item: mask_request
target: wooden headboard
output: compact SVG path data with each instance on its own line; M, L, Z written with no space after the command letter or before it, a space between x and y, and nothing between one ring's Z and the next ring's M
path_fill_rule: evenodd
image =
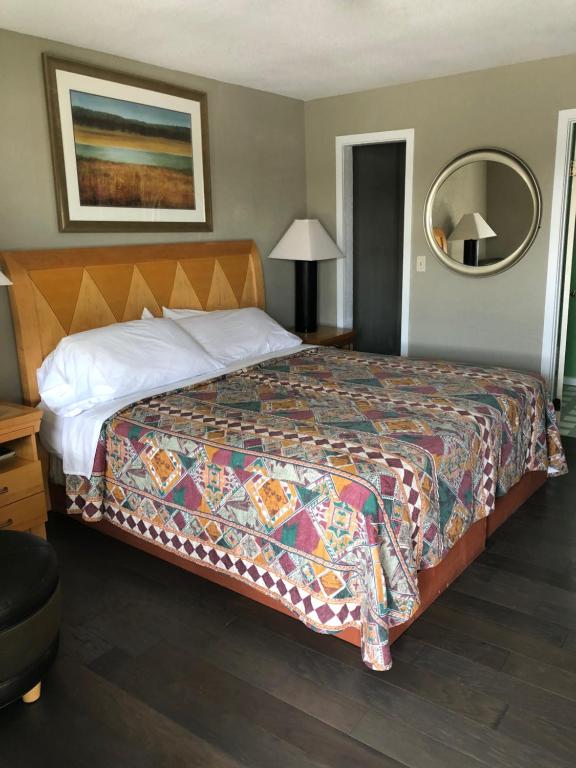
M162 305L173 308L184 307L212 310L252 306L265 307L264 286L259 252L253 240L158 245L141 245L3 252L0 257L6 273L13 283L9 290L15 331L24 401L33 406L39 401L36 372L44 359L65 335L117 322L138 319L144 307L160 316Z

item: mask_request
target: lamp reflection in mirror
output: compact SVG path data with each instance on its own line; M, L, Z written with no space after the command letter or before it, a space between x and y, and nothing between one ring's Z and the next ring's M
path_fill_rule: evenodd
M269 255L270 259L291 260L295 262L295 331L302 333L310 333L317 330L317 261L344 258L342 253L317 219L296 219L291 225Z
M463 263L467 266L479 266L479 240L498 236L479 213L476 212L463 215L455 228L448 238L448 241L464 241L464 254Z
M3 286L9 286L13 284L11 280L0 270L0 287Z

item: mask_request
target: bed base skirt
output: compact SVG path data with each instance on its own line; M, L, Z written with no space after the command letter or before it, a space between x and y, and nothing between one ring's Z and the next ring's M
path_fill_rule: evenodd
M505 495L497 499L494 513L472 525L441 562L434 567L418 572L418 582L421 599L420 607L408 621L390 629L390 643L394 642L484 550L486 539L538 489L546 482L547 472L527 472L518 483ZM226 588L294 618L294 614L279 601L236 579L178 556L107 521L86 522L77 517L79 521L108 535ZM355 626L334 634L338 638L360 647L360 630ZM52 488L51 498L62 497L62 491Z

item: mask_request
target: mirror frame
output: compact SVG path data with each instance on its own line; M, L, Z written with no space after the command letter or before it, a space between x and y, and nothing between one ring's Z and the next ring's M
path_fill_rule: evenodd
M485 148L466 152L458 156L446 166L435 178L427 194L424 207L423 225L427 243L438 259L450 269L461 274L474 277L484 277L504 272L520 260L532 245L541 225L542 211L542 202L540 190L536 179L530 168L517 156L505 150L493 148ZM457 170L473 162L490 160L504 164L516 172L527 185L532 202L533 215L527 235L517 248L505 258L494 264L476 267L465 265L450 258L438 245L433 235L433 225L432 216L435 199L439 189L445 180Z

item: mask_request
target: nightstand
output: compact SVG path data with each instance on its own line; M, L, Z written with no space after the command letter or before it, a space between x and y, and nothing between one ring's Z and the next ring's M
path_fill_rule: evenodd
M341 328L330 326L321 326L320 324L315 332L309 333L304 333L294 332L301 338L304 343L309 344L323 346L333 346L342 348L351 349L355 333L354 329L348 328Z
M7 458L0 458L0 530L12 530L27 531L46 538L45 523L47 519L42 467L38 456L36 438L43 412L34 408L4 402L0 402L0 445L14 451L14 456Z

